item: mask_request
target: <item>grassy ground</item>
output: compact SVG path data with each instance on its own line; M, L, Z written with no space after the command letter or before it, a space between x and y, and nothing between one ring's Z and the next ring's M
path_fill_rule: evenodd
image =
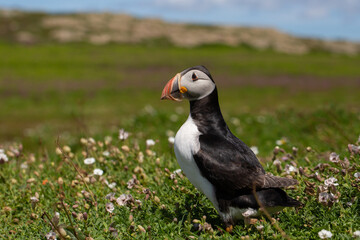
M0 149L4 149L8 162L0 164L1 216L0 239L41 239L52 230L50 221L58 211L60 215L59 224L52 220L58 231L64 229L68 235L74 235L74 226L79 240L89 236L95 239L126 238L161 239L202 238L238 238L247 236L252 239L281 239L281 230L293 239L317 239L319 230L326 229L333 233L333 239L351 239L354 232L360 229L359 180L353 175L360 170L359 154L347 148L349 143L357 145L360 132L359 95L360 58L320 53L298 56L256 51L244 47L234 48L211 46L192 49L152 46L132 46L51 45L25 46L0 44L0 54L7 57L0 58ZM219 87L222 110L231 130L249 145L258 147L260 159L265 169L273 174L297 178L301 184L287 191L293 197L298 197L305 205L298 209L286 209L275 217L279 230L267 218L247 227L242 223L236 226L232 235L222 232L224 227L209 201L201 194L182 175L172 174L178 167L168 137L174 134L188 116L188 103L161 102L159 98L163 86L173 75L187 67L203 63L210 69ZM112 191L117 199L122 194L132 194L125 205L104 197ZM324 180L334 176L340 185L324 190ZM125 142L117 139L120 127L131 133ZM280 160L280 168L273 161L273 150L278 143L283 151L274 157ZM328 161L331 151L340 154L341 161L336 163ZM333 193L326 202L319 203L319 192ZM84 163L84 158L94 157L97 161L89 166ZM93 175L95 167L104 170L103 176ZM146 139L155 139L155 146L146 147ZM114 208L112 214L106 210L106 203L110 209L113 202ZM297 171L289 172L289 166L295 167ZM117 183L115 187L108 186L113 182ZM297 152L292 151L294 146L298 148Z

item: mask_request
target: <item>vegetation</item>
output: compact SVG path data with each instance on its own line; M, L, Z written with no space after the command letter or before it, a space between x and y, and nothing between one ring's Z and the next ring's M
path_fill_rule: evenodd
M359 94L360 58L319 52L298 56L277 53L272 51L259 51L244 47L205 46L186 49L149 43L145 45L122 45L54 44L29 46L1 43L0 73L0 151L0 222L0 239L46 239L45 235L54 232L59 240L66 234L75 239L112 239L148 239L219 238L281 239L284 233L292 239L316 239L322 229L330 231L333 239L351 239L360 229L360 204L360 158L359 137L360 133ZM248 225L240 222L231 234L223 231L224 226L211 204L179 171L173 152L171 138L188 116L188 103L163 102L159 100L163 85L176 73L190 66L205 64L211 71L220 91L220 101L223 113L232 131L248 145L257 147L259 159L266 170L274 174L298 179L299 185L286 191L305 205L297 209L289 208L274 216L276 224L265 217ZM122 127L129 135L122 133L119 140L119 131Z

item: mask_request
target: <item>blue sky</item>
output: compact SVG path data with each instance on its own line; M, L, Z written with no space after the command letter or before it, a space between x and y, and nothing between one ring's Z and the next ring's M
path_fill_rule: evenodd
M154 17L173 22L188 22L195 23L240 25L273 27L292 34L300 36L319 37L333 39L344 39L360 41L360 0L0 0L0 8L14 8L26 10L39 10L51 12L68 12L101 11L128 13L140 17Z

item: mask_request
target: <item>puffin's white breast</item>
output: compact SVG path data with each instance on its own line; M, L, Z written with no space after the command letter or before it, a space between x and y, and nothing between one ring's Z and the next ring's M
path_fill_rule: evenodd
M175 136L174 149L177 160L182 170L193 185L208 197L218 211L219 211L214 188L212 184L208 180L202 176L200 171L192 155L195 154L200 150L200 146L199 137L201 134L198 129L190 114L187 120L181 127Z

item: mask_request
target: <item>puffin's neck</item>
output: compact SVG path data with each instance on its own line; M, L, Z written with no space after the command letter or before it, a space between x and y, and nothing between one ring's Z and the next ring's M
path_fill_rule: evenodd
M204 133L217 132L226 133L229 131L221 112L218 100L217 88L215 88L211 94L199 100L190 101L190 113L191 117L194 121L198 128L200 132Z

